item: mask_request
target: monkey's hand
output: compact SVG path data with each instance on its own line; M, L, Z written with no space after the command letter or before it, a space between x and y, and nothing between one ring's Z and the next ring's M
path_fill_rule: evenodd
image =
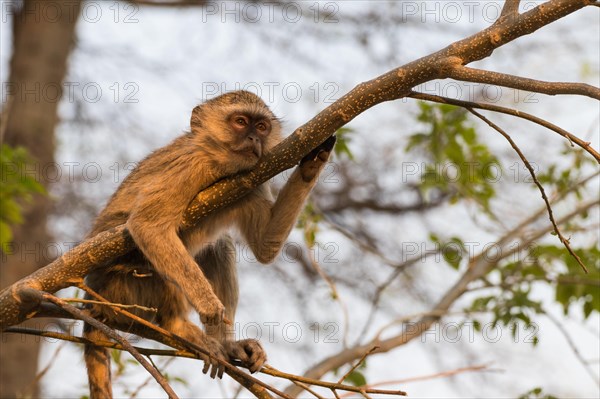
M210 370L210 377L213 378L217 377L222 378L225 369L224 365L219 363L217 359L228 361L228 355L227 351L219 341L211 337L205 336L202 339L202 347L207 350L210 356L204 354L200 356L204 362L204 366L202 372L206 375Z
M327 161L336 141L336 135L331 136L308 154L301 160L299 165L301 174L303 181L308 182L312 181L319 173Z
M203 324L209 326L215 326L219 324L224 322L225 308L221 302L215 294L207 295L202 301L200 308L198 310L200 318Z
M259 371L267 360L266 353L258 341L251 339L244 339L246 340L234 341L227 341L222 344L224 346L229 358L229 361L233 363L239 363L246 368L252 373Z

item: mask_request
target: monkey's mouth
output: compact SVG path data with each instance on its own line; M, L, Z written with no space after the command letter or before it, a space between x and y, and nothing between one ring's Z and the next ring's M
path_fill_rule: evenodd
M252 156L258 158L261 156L260 149L256 147L252 146L248 146L248 147L240 149L236 151L242 155L247 156Z

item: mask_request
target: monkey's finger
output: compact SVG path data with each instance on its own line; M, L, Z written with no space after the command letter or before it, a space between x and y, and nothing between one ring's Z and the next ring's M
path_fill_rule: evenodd
M325 151L321 151L318 155L317 157L320 161L325 162L329 159L330 153L331 152Z
M206 358L205 363L204 361L204 366L202 370L203 375L204 374L208 374L207 373L210 367L211 363L209 358Z
M319 159L323 160L320 154L324 152L328 154L324 160L326 160L329 155L335 144L337 139L335 135L331 136L322 143L307 154L300 162L300 164L304 164L305 162L312 161Z
M249 365L250 363L250 358L248 354L246 352L243 346L239 345L234 346L236 347L231 348L229 355L230 359L237 359L244 365Z
M266 354L259 342L253 341L248 341L245 346L244 349L248 358L248 363L247 361L248 368L252 374L260 370L266 361Z
M219 324L223 322L225 318L224 315L224 310L212 316L210 315L206 315L200 314L200 318L202 323L205 325L214 326Z
M214 321L216 317L207 315L201 315L201 320L204 325L213 325L215 324Z
M267 359L266 360L266 356L262 356L254 363L253 363L249 370L251 373L255 373L261 370Z
M337 138L335 134L331 136L321 144L320 149L324 150L322 151L330 152L333 148L337 140Z
M301 164L303 164L307 162L316 160L319 154L322 150L320 146L319 146L310 151L307 155L303 157L300 163Z
M219 367L217 363L215 363L217 362L213 363L211 369L210 378L214 379L217 374L218 370Z
M267 359L266 354L262 349L258 350L255 350L251 358L251 366L249 369L251 373L255 373L259 371L263 366Z

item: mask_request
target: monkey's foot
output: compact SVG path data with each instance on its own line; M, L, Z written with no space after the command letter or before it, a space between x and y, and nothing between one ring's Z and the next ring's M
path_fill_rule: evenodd
M267 360L266 353L258 341L251 339L244 339L246 340L234 341L228 341L223 344L231 362L236 361L246 368L252 373L259 371Z
M217 377L222 378L225 369L223 364L220 364L217 359L228 361L228 352L218 340L208 337L203 337L203 343L201 346L207 350L210 356L202 355L202 359L204 362L204 366L202 372L206 375L210 370L210 377L213 378Z
M319 173L327 161L336 141L336 135L331 136L308 154L300 161L300 170L303 181L308 182L312 181Z

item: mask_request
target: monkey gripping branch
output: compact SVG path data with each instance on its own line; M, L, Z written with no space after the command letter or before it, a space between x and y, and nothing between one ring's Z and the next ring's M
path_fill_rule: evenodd
M275 175L295 165L307 154L359 114L380 103L399 99L407 96L418 97L418 93L412 92L413 87L435 79L452 79L510 87L549 95L568 94L583 95L600 101L600 89L581 83L547 82L511 75L470 68L465 65L491 56L494 50L518 38L532 33L543 27L587 6L599 7L599 2L590 0L550 0L524 13L518 13L519 1L507 0L499 18L493 25L465 39L455 42L436 52L390 71L372 80L360 84L340 99L322 111L284 140L262 159L253 170L220 181L199 193L185 213L183 224L184 228L191 228L213 211L232 203ZM87 274L96 267L132 250L136 245L124 224L101 233L85 241L52 263L6 288L0 292L0 326L4 329L22 322L30 318L43 316L45 307L42 293L53 293L66 287L80 285ZM552 129L585 150L600 163L600 155L591 145L576 136L561 129ZM476 108L477 103L463 105ZM256 391L252 391L258 396L266 396ZM568 242L563 242L568 249Z

